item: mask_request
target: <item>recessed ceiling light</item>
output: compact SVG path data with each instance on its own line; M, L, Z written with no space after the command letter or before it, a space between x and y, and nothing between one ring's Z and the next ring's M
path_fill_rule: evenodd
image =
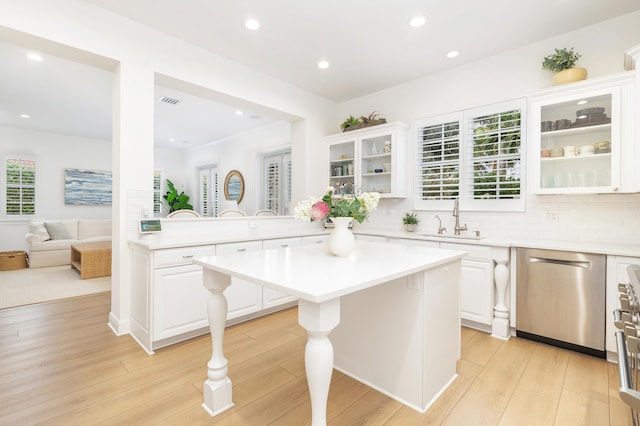
M237 110L235 113L236 115L241 116L243 115L243 111Z
M459 51L454 50L452 51L451 51L446 54L446 58L450 58L448 59L454 58L458 56L459 56Z
M322 69L326 69L329 68L330 65L328 61L324 60L322 60L317 63L318 68Z
M31 118L32 117L28 114L20 114L19 116L22 118L29 119L27 118Z
M171 142L175 142L175 138L170 138L169 141Z
M244 24L247 29L252 30L256 30L260 28L260 24L257 20L250 18L251 19L247 19Z
M581 100L577 102L577 105L583 105L587 103L587 100Z
M415 28L423 26L426 22L426 17L423 15L419 15L414 17L410 20L410 26Z
M36 53L30 53L26 55L28 59L33 60L31 61L36 61L38 62L43 61L43 57L40 55Z

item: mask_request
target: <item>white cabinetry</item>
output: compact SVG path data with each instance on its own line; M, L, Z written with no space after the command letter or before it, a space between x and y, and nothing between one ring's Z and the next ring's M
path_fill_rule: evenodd
M633 84L634 78L632 73L623 73L555 88L530 96L530 127L529 138L533 184L534 192L538 194L603 193L632 192L638 189L634 181L634 166L628 159L638 155L633 148Z
M296 301L295 297L286 293L266 287L263 287L262 302L262 309L267 309ZM302 239L298 237L294 238L286 238L280 239L264 240L262 245L264 250L297 247L302 245Z
M454 250L467 251L468 255L462 259L462 265L460 299L461 318L470 321L485 325L491 325L493 320L494 300L494 284L493 273L494 269L492 257L491 247L450 243L441 243L439 248Z
M396 238L390 238L388 242L410 245L463 251L469 253L461 260L460 306L460 315L464 325L490 332L497 337L508 338L509 334L509 311L505 303L508 284L508 265L510 261L509 249L505 247L495 247L472 244L464 244L427 240Z
M228 310L227 321L257 312L262 309L262 286L257 285L250 282L233 277L230 285L224 292L228 302ZM227 253L241 253L251 251L262 250L262 241L248 241L243 242L220 244L217 247L217 254L220 255Z
M208 329L206 302L209 292L202 286L202 269L192 264L192 258L197 257L215 255L215 245L206 245L148 251L135 247L132 251L131 333L147 352L152 353L153 349L177 342L204 332Z
M329 181L336 195L347 195L353 193L355 187L362 192L378 192L383 197L405 197L407 192L407 171L405 163L405 149L407 126L401 123L390 123L330 136L325 139L329 146Z
M640 264L640 258L617 256L607 256L606 275L606 335L605 344L607 352L617 353L617 349L615 337L615 332L617 329L614 324L613 317L613 311L620 307L618 296L618 283L630 283L626 269L629 264ZM613 362L617 359L614 357L609 357ZM635 289L638 294L640 294L640 289Z

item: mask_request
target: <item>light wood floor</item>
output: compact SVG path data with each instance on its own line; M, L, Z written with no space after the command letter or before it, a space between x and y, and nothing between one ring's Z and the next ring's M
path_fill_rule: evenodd
M108 292L54 302L0 310L0 425L144 425L148 424L285 425L310 425L310 407L304 370L303 352L306 340L304 329L297 325L297 310L292 309L226 329L225 354L229 361L229 375L233 382L235 407L214 418L209 417L201 407L202 389L211 348L210 338L206 336L157 351L153 356L147 356L129 336L116 337L107 326L110 299ZM458 364L459 377L428 412L422 415L338 372L333 374L328 407L329 425L424 425L431 424L464 425L627 425L631 423L628 411L617 395L618 382L616 366L599 359L516 338L505 341L492 338L488 334L462 328L462 358Z

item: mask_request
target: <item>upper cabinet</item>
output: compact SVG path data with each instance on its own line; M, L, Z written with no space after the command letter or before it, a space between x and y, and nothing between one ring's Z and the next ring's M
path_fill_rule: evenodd
M336 195L348 195L353 193L356 188L361 192L378 192L382 198L399 198L406 197L407 191L407 169L405 163L405 148L408 126L396 122L371 127L330 136L326 138L329 149L329 181Z
M633 73L623 73L557 87L530 96L529 155L534 194L566 194L634 192L639 190L634 174L633 159L639 157L633 146L633 90L634 78Z

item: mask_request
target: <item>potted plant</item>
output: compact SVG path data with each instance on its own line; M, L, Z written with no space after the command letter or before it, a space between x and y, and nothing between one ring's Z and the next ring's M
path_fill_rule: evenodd
M583 80L587 78L587 72L585 68L575 67L576 62L582 55L575 51L574 51L573 47L569 49L565 48L559 49L555 49L554 53L543 58L542 69L550 71L554 73L553 80L553 85L558 85Z
M193 210L193 206L188 203L190 197L182 191L179 193L172 182L167 178L167 183L168 191L163 197L166 203L169 208L169 213L178 210Z
M361 116L357 118L350 115L341 125L341 129L344 131L348 131L386 123L386 119L376 112L375 111L367 116Z
M406 213L402 219L407 231L410 232L414 232L418 223L419 223L419 220L416 213Z
M350 130L361 123L360 119L356 118L351 115L350 115L340 126L343 132L346 131Z

